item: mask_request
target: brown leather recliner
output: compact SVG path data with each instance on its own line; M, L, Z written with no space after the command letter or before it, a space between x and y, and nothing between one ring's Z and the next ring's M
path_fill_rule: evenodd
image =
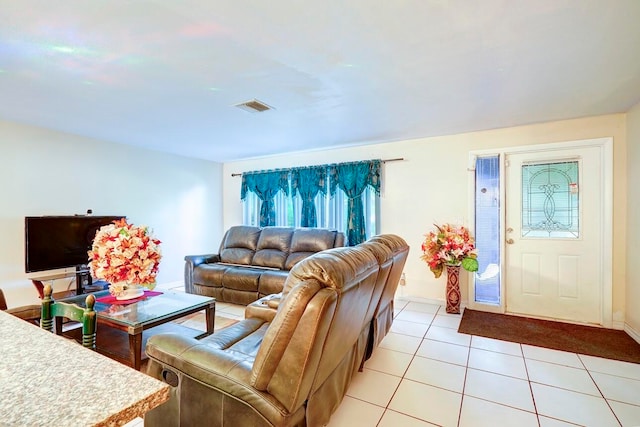
M366 351L360 366L361 371L365 361L370 358L374 350L384 338L391 328L394 314L394 298L410 249L405 240L396 235L389 234L375 236L360 246L369 249L378 261L380 270L372 296L372 300L366 315L364 328L362 332L367 342ZM248 305L245 310L245 317L260 317L270 320L274 317L279 303L288 292L290 287L285 285L282 293L266 296Z
M286 281L284 294L272 319L257 314L199 341L174 334L161 334L150 338L145 349L149 357L148 374L173 385L170 400L145 415L145 425L154 426L240 425L263 426L325 425L339 405L347 390L352 377L365 356L371 322L384 292L379 281L380 264L374 252L391 253L382 243L371 242L354 247L330 249L311 256L295 266Z

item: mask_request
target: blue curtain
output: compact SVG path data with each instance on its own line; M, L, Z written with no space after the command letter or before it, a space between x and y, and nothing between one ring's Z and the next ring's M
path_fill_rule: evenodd
M364 190L369 186L373 188L378 196L380 193L380 160L367 161L347 163L342 163L329 166L330 184L330 194L334 194L336 187L341 189L348 196L348 213L347 238L349 246L354 246L365 241L366 237L365 223L361 196Z
M285 170L277 170L271 171L243 173L242 177L241 194L241 199L244 200L248 191L255 193L262 202L260 210L260 227L276 225L276 217L274 203L274 197L281 189L287 196L289 193L289 169Z
M318 166L295 168L291 170L291 183L293 196L300 194L302 200L301 227L317 227L316 210L314 200L319 192L327 193L326 183L327 165L322 166Z

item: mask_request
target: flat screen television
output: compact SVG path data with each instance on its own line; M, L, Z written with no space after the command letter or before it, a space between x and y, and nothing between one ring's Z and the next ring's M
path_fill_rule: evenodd
M25 272L30 273L71 267L86 266L89 260L88 255L97 230L104 225L109 224L125 216L90 216L78 215L76 216L43 216L25 217Z

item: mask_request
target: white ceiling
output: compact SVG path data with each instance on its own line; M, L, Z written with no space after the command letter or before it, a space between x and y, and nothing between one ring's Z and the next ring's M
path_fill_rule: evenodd
M170 0L102 1L0 0L0 118L100 139L218 161L226 161L296 151L425 137L625 111L640 101L640 0L335 0L313 1ZM233 106L256 97L276 109L262 113L249 113Z

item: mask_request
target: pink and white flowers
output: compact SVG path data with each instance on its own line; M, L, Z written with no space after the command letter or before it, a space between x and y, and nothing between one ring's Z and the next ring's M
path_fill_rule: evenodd
M445 265L461 265L467 271L478 271L478 263L474 252L475 248L474 240L471 236L468 229L463 226L456 226L449 224L444 224L440 226L435 225L437 231L432 231L427 235L422 245L423 254L420 258L428 264L430 269L437 279L442 274Z
M100 228L97 232L91 249L88 253L90 269L94 277L108 281L114 288L111 293L118 293L123 291L126 285L141 285L151 289L155 286L161 256L160 241L152 237L150 230L145 226L137 226L127 223L127 219L123 218Z

